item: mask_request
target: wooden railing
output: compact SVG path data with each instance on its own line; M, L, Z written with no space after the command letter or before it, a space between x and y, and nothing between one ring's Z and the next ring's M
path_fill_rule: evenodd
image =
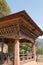
M20 64L22 64L26 62L34 60L34 58L32 54L28 55L30 54L23 54L25 53L19 55L20 57ZM2 58L3 60L2 59L1 61L3 65L4 62L8 62L7 61L7 60L11 62L10 63L12 62L12 65L13 65L14 56L12 54L10 55L4 54L2 57ZM2 54L1 53L1 55L2 55ZM4 61L3 63L3 61L4 60Z
M20 63L23 63L34 60L34 59L33 55L21 54L20 55Z

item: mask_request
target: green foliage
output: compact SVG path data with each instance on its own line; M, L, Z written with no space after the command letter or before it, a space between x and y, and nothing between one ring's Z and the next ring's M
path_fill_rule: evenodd
M43 55L43 51L39 46L39 42L37 42L36 45L36 54L38 54Z
M28 50L28 52L32 52L32 44L24 42L21 42L20 45L20 53L24 53L22 52L26 53ZM39 43L36 43L36 54L41 54L42 55L43 54L43 50L39 48Z
M36 51L36 55L37 54L43 55L43 50L39 49L37 49Z
M9 7L6 1L4 0L0 0L0 12L3 12L7 15L9 15L10 11L11 12Z
M24 53L22 52L26 53L26 51L30 52L32 50L31 46L32 48L32 44L24 42L23 42L21 43L20 44L20 53Z

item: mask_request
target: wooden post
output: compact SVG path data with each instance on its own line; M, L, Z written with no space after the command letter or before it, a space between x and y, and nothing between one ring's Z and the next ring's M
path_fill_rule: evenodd
M25 60L24 51L23 53L23 57L22 55L23 59L23 63Z
M26 52L27 56L27 61L28 59L28 51Z
M20 65L20 61L19 52L19 40L15 40L14 47L14 65Z
M32 46L32 52L34 60L36 61L36 53L35 42Z

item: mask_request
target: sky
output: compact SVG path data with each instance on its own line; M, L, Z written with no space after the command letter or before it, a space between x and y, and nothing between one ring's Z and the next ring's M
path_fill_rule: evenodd
M31 15L30 16L41 29L43 30L43 0L6 0L8 4L8 6L9 6L11 10L11 14L24 10L29 14L27 15ZM43 39L43 35L42 37L39 37Z

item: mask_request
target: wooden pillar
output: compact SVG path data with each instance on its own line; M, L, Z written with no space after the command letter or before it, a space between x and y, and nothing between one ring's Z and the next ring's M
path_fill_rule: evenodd
M36 53L35 42L32 46L32 52L34 60L36 61Z
M15 40L14 47L14 65L20 65L20 61L19 52L19 40Z
M27 61L29 56L28 55L28 51L26 52L27 56Z

